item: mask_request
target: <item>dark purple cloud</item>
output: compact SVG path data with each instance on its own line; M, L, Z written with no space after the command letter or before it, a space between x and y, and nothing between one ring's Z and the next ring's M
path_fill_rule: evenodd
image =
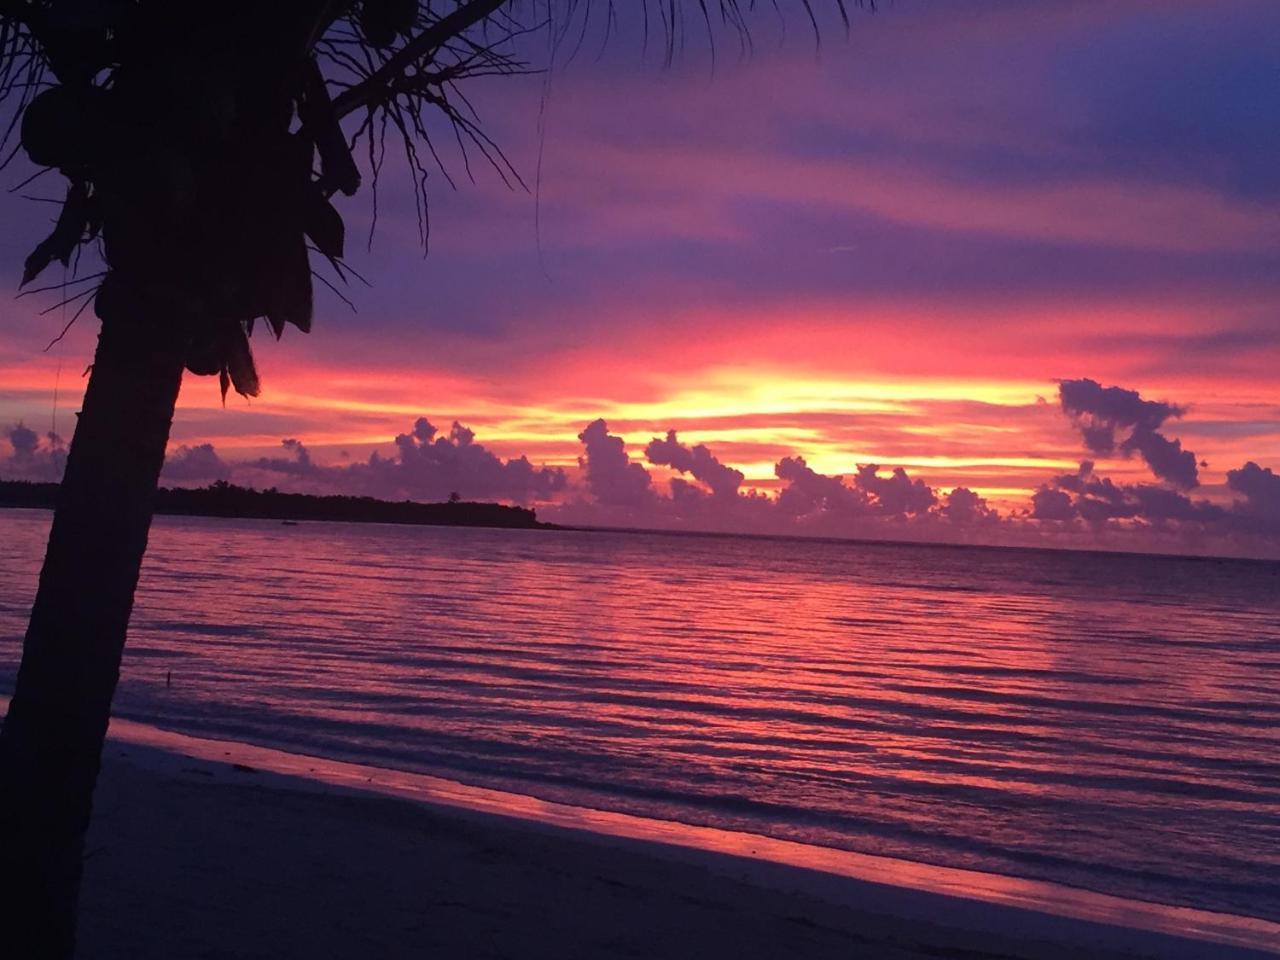
M1119 520L1164 528L1171 525L1188 524L1225 533L1234 532L1236 512L1203 499L1193 500L1183 493L1158 484L1118 484L1109 478L1096 476L1092 461L1084 461L1076 473L1063 475L1040 487L1032 497L1032 519L1063 522L1079 519L1092 528L1101 529Z
M1084 460L1077 471L1056 476L1033 493L1028 508L1002 517L977 493L961 485L944 494L899 466L885 472L876 464L860 464L850 476L820 474L800 455L780 457L774 468L780 484L774 494L742 490L743 473L720 460L708 446L683 444L674 430L644 447L649 461L682 472L663 488L600 418L581 430L580 474L573 480L560 468L535 468L525 456L503 459L481 445L472 430L455 421L445 434L424 417L396 437L392 455L374 452L365 462L330 466L318 463L296 437L282 440L282 456L225 462L211 444L178 447L169 457L163 480L175 484L227 479L259 486L282 482L297 490L371 495L387 499L442 500L455 491L464 497L538 504L548 518L589 525L628 525L716 531L1004 543L1039 543L1270 554L1280 551L1280 475L1251 461L1227 474L1227 490L1237 498L1229 504L1196 498L1162 483L1121 483L1097 473L1094 461ZM1094 447L1122 449L1124 430L1152 433L1180 408L1142 399L1136 392L1101 387L1091 381L1070 381L1063 404L1090 430ZM65 459L61 441L18 424L5 431L11 453L0 462L0 474L10 478L57 479Z
M1074 519L1078 514L1071 495L1065 491L1045 485L1037 489L1032 496L1031 519L1058 522L1066 522Z
M991 524L999 521L999 514L987 504L986 500L968 488L956 487L946 495L945 501L938 510L938 514L957 526L973 526L981 524Z
M818 511L848 516L865 516L873 512L871 499L864 490L848 487L841 477L824 475L813 470L801 456L782 458L775 466L775 475L786 483L777 497L777 508L785 514L796 516L808 515Z
M303 476L311 476L317 474L317 469L312 462L309 452L303 443L295 438L286 438L280 443L287 453L286 457L262 458L253 462L253 466L259 469L290 475Z
M651 464L669 466L683 473L689 473L697 480L707 485L715 496L736 497L745 476L741 471L723 464L703 443L691 448L679 442L676 430L670 430L664 439L655 438L645 447L645 456Z
M649 474L640 463L631 461L621 437L609 434L605 419L598 419L588 424L578 436L585 449L579 460L587 488L597 503L607 506L626 507L641 507L649 504L654 495Z
M920 479L911 480L904 469L900 467L894 468L889 477L878 476L879 466L874 464L859 465L855 478L856 486L872 496L879 512L892 516L925 515L938 501L933 490Z
M392 459L373 453L367 463L336 469L345 470L372 495L423 500L441 500L455 492L466 498L506 500L527 503L547 500L564 488L567 479L559 468L535 468L525 456L504 460L476 442L474 432L455 421L447 434L442 434L425 418L418 418L410 432L395 437L396 454Z
M65 465L66 451L63 439L50 431L43 437L20 422L6 429L5 435L11 450L9 456L0 460L0 478L47 482L60 480Z
M216 452L212 444L206 443L193 446L182 445L167 455L161 478L162 482L182 483L206 483L218 480L226 480L230 478L232 469Z
M677 476L671 480L667 492L660 491L643 465L630 459L623 438L609 433L604 420L595 420L578 435L585 448L581 459L583 496L566 507L574 522L626 522L749 532L800 532L860 535L887 524L924 523L945 520L952 526L995 517L980 497L962 490L944 513L936 493L926 482L909 477L901 467L881 476L878 465L861 465L851 478L820 474L800 456L782 457L775 466L775 474L783 483L776 496L741 490L743 472L723 463L706 445L683 445L675 431L651 440L644 450L648 461L691 475L696 483Z
M1245 498L1243 502L1237 504L1238 511L1250 521L1256 523L1259 529L1273 535L1280 535L1280 476L1270 468L1263 468L1250 460L1240 468L1227 472L1227 487Z
M1091 378L1060 381L1059 392L1062 409L1079 429L1087 449L1092 453L1103 456L1139 454L1148 465L1156 477L1184 490L1192 489L1198 485L1197 461L1193 452L1182 449L1180 440L1172 440L1158 432L1168 419L1181 417L1186 409L1166 402L1144 400L1137 391L1114 386L1104 387Z
M39 436L22 423L18 423L9 430L8 437L15 459L28 459L35 455L39 442Z
M1077 471L1055 477L1032 494L1030 509L1003 518L970 488L956 487L944 496L899 466L884 475L876 464L860 465L851 477L819 473L801 455L782 457L774 467L781 485L776 494L741 493L739 476L705 447L688 447L672 432L645 447L649 461L682 470L700 482L673 477L667 495L655 487L646 469L630 459L623 438L609 433L602 419L582 430L583 499L572 501L572 523L609 523L625 515L628 522L663 527L840 536L879 536L1003 543L1036 543L1047 535L1073 545L1097 544L1104 533L1112 546L1167 549L1221 549L1273 553L1280 533L1280 476L1251 462L1227 475L1229 489L1243 498L1225 506L1159 483L1120 483L1096 473L1094 461L1084 460ZM1144 400L1137 393L1078 382L1068 388L1066 402L1092 432L1092 444L1099 449L1121 449L1127 438L1113 437L1116 430L1159 436L1157 429L1180 408ZM729 471L718 492L713 485Z
M859 465L851 483L842 477L823 475L813 470L802 457L785 457L775 465L775 475L786 483L777 497L777 508L785 514L800 516L820 511L842 518L922 518L930 515L939 502L936 492L922 480L910 478L903 468L897 467L887 476L880 476L878 464Z
M546 500L565 487L566 479L563 471L557 468L535 468L525 456L504 460L477 442L473 431L454 420L447 434L440 434L428 420L419 417L410 433L396 436L396 459L383 458L375 453L364 467L349 468L370 476L374 493L384 496L394 493L416 499L441 499L455 492L467 498L498 499L526 503Z
M674 430L644 447L648 461L682 472L663 491L602 418L591 422L578 434L584 450L576 483L560 469L536 468L524 457L502 460L479 443L473 431L455 421L446 435L423 417L396 439L394 455L372 454L366 462L336 466L317 465L306 446L294 437L281 441L285 455L235 463L224 462L210 444L179 448L170 458L164 479L173 482L204 482L231 477L249 483L285 478L298 489L437 501L456 491L464 497L540 503L550 518L583 525L628 525L715 531L1019 543L1055 542L1167 549L1215 549L1273 554L1280 538L1280 475L1251 461L1227 474L1227 487L1238 499L1225 506L1158 483L1120 483L1097 473L1093 460L1082 461L1077 471L1056 476L1033 493L1028 509L1002 517L977 493L961 485L944 494L899 466L884 474L876 463L859 465L850 477L818 473L799 455L779 458L774 471L781 484L775 495L741 489L743 473L722 462L707 445L684 445ZM1067 391L1074 411L1089 403L1090 416L1106 416L1120 430L1144 427L1151 432L1178 408L1143 400L1136 392L1086 388L1085 400ZM9 429L10 463L25 464L22 476L48 469L56 446L22 425Z
M535 468L525 456L504 460L477 442L473 431L455 421L447 434L442 434L425 418L419 418L409 431L394 438L395 454L387 457L375 451L366 462L334 466L316 465L305 445L294 437L282 441L286 456L260 459L238 465L249 470L292 478L312 488L374 496L385 499L442 500L455 493L465 498L531 503L549 500L566 486L565 473L558 468Z
M690 447L680 442L675 430L651 441L644 450L649 461L691 474L702 486L676 476L670 482L668 496L655 489L647 472L629 459L623 438L609 434L604 421L596 420L579 435L587 450L582 459L586 492L599 509L630 508L630 522L745 532L799 533L860 536L889 535L925 536L927 530L945 538L982 525L1000 524L1000 517L979 495L961 486L942 499L930 485L898 466L882 476L878 464L859 465L852 477L823 474L813 469L801 455L782 457L775 465L775 474L783 483L774 497L757 491L742 492L743 473L721 462L705 444ZM572 510L574 522L592 523L591 503L576 502ZM605 522L617 519L617 513L605 513Z

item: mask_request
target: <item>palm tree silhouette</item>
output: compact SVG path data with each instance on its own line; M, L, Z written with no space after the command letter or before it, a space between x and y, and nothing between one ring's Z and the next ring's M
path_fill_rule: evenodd
M256 396L260 387L249 338L263 322L277 339L289 324L306 333L312 321L312 261L327 262L343 278L344 223L330 198L359 191L362 176L352 151L365 150L375 177L389 136L400 138L414 179L422 223L424 157L435 154L426 117L443 115L463 146L477 151L508 181L519 177L469 113L457 85L474 76L525 72L510 43L522 33L543 29L554 39L572 18L597 10L612 23L613 3L582 0L233 0L0 0L0 97L16 107L10 130L34 165L59 170L69 185L56 225L24 263L24 285L55 261L67 265L85 243L99 246L105 268L90 300L101 323L98 345L67 463L14 692L0 738L0 938L12 957L67 957L74 951L74 917L92 795L175 404L184 371L220 377L222 389ZM669 61L682 28L680 0L633 0L663 32ZM719 0L714 16L697 0L701 19L747 36L739 0Z

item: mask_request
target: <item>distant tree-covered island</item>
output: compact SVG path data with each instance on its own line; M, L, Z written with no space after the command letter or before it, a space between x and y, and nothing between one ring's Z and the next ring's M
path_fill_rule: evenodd
M298 521L326 521L515 528L555 528L553 524L538 521L533 509L484 502L467 502L454 495L445 503L393 502L367 497L332 495L321 496L282 492L272 488L264 490L241 487L222 480L203 488L163 488L157 491L156 513L170 515ZM0 480L0 508L54 508L57 497L58 484Z

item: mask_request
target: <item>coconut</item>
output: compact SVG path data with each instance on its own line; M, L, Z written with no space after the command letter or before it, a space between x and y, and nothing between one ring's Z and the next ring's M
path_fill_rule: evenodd
M417 0L364 0L361 10L360 25L368 41L376 47L389 47L398 35L409 35L416 19L418 4Z
M38 165L64 168L87 166L94 156L102 128L104 99L108 96L100 87L86 86L56 86L41 92L24 109L21 127L21 143L32 162Z

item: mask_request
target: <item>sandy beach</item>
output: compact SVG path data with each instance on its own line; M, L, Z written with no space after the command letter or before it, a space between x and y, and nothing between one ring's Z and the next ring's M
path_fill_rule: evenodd
M87 958L591 957L1034 958L1124 957L1237 958L1273 956L1275 925L1134 907L1137 926L1058 915L1013 904L997 893L932 890L886 883L709 849L704 838L667 844L598 829L573 829L547 804L515 797L507 814L495 811L497 792L477 791L477 803L406 799L422 786L389 773L228 743L181 737L138 724L116 722L107 748L90 839L83 900L80 956ZM1164 923L1187 928L1187 937L1149 929ZM1220 921L1223 928L1197 934L1191 928Z

